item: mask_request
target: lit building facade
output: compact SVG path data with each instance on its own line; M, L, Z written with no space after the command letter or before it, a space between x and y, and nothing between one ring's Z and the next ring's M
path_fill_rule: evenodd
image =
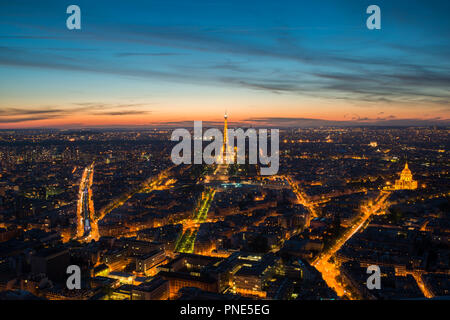
M411 190L417 189L418 183L417 181L413 180L413 177L411 171L408 166L408 163L406 163L404 168L400 175L400 178L395 181L395 184L394 189L397 190L402 190L406 189Z

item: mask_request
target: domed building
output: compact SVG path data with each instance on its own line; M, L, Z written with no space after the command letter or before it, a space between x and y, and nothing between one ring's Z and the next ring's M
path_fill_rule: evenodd
M406 189L411 190L417 189L418 183L417 181L413 180L413 177L411 171L408 166L408 163L406 163L404 168L400 175L400 178L395 181L395 184L394 189L397 190L402 190Z

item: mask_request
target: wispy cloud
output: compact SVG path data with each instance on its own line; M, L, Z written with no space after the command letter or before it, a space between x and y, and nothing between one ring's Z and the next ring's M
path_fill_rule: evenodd
M61 119L78 114L100 116L118 116L141 115L145 115L152 112L148 109L148 104L137 103L123 104L116 104L96 102L77 102L63 108L60 108L56 106L51 106L27 108L20 108L8 107L0 109L0 123L11 123L28 122L55 119ZM143 108L140 110L129 108L139 108L139 107Z
M183 55L179 53L163 52L150 53L140 52L122 52L115 55L118 57L134 57L139 56L146 57L156 57L163 56L161 57L168 56L166 57L174 56L178 56Z
M149 111L133 110L129 110L127 111L117 111L99 112L94 114L97 115L101 115L116 116L135 115L142 115L151 113Z
M281 127L323 127L338 126L336 127L345 126L343 127L350 126L431 126L433 125L446 126L450 125L450 119L440 119L436 118L432 119L420 119L416 118L406 119L398 119L394 116L391 115L387 117L379 117L375 118L361 117L357 116L348 121L344 120L342 121L318 119L314 118L279 117L255 118L250 118L243 121L249 124L254 124L258 126Z

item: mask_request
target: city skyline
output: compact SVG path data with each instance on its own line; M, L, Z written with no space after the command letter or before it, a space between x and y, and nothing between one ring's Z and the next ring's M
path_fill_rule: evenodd
M261 175L259 164L237 163L189 164L175 165L169 155L174 143L168 142L170 130L0 130L0 276L0 299L95 300L180 300L212 299L315 300L340 299L348 300L447 299L449 294L448 163L446 155L449 129L440 127L380 128L367 127L362 130L358 128L325 128L280 130L280 171L270 176ZM373 274L369 276L369 270L378 272L379 286L374 289ZM228 113L222 123L224 132L228 131Z
M368 1L322 1L315 4L299 2L261 3L215 2L199 3L135 1L131 4L110 4L103 2L76 1L81 8L82 30L66 30L66 3L24 1L0 4L1 45L0 50L0 129L29 128L50 128L186 126L199 119L220 126L224 109L232 115L231 125L286 127L352 126L376 125L385 126L405 126L448 125L450 120L449 96L449 22L446 15L450 8L446 1L430 1L426 3L415 1L377 1L381 9L382 30L368 30L365 25Z
M185 1L178 0L90 1L18 0L0 2L0 300L87 301L147 300L147 312L162 311L169 319L185 315L214 317L259 315L280 318L282 311L312 310L314 314L328 308L328 300L378 300L377 311L384 301L410 300L411 305L450 299L450 164L448 160L450 124L450 1L378 0ZM34 316L40 312L33 303Z

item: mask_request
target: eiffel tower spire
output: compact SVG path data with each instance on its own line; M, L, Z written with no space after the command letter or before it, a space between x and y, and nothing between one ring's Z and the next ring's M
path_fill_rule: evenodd
M226 111L225 110L224 119L224 125L223 136L224 134L223 143L223 162L225 162L227 154L227 142L228 144L227 137L227 122L228 116Z

